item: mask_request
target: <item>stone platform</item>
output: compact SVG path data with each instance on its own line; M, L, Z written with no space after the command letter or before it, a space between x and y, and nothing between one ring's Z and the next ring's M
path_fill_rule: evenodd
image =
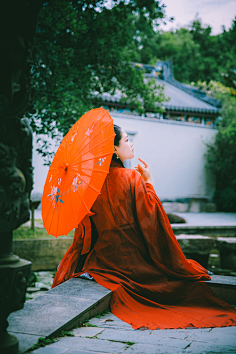
M79 323L91 318L101 312L106 311L109 307L111 295L111 291L101 286L94 281L78 279L72 279L41 295L34 299L27 302L22 310L12 313L8 318L9 325L8 332L16 336L19 340L19 353L23 353L38 341L39 337L45 337L50 338L57 335L63 330L68 330L73 328Z

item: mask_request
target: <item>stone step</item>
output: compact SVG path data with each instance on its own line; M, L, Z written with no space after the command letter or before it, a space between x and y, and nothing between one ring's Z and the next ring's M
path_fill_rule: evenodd
M112 292L96 283L95 281L91 281L79 278L74 278L41 295L30 301L26 302L24 308L11 314L8 318L9 325L8 332L16 336L19 340L19 353L24 353L37 342L39 337L50 338L56 336L63 330L67 330L71 329L80 323L95 316L100 313L105 311L109 308L110 300Z
M210 281L206 281L206 283L210 286L211 290L215 293L216 296L223 300L232 305L236 305L236 277L230 276L212 275Z
M175 235L186 234L191 235L198 234L206 236L221 237L236 237L236 225L225 225L227 226L219 225L205 225L198 226L200 225L180 224L172 224L171 227Z
M32 263L31 271L55 270L61 261L64 255L71 245L73 241L73 237L63 236L56 238L47 238L25 239L19 239L13 240L12 246L13 248L13 253L24 259L30 260Z
M193 259L198 262L204 267L207 268L209 256L212 249L215 243L215 238L213 237L198 235L192 235L180 234L182 235L177 235L176 238L177 239L184 254L187 259Z

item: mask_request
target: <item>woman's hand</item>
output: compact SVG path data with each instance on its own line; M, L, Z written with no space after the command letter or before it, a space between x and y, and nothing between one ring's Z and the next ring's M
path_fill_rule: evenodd
M153 181L152 179L150 167L146 162L139 158L138 158L144 166L143 166L139 164L135 168L137 172L139 172L142 177L146 183L149 183L153 185Z

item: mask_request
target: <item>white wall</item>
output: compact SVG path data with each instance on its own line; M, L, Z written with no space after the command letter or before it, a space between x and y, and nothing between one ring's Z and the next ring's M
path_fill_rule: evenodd
M216 134L217 130L197 124L146 118L110 112L115 124L119 125L128 133L132 135L135 151L135 157L131 162L131 169L138 163L138 156L150 164L154 182L154 187L158 196L163 200L165 199L174 200L178 198L185 198L195 196L212 196L214 188L214 182L210 175L205 171L205 160L206 146L203 144L212 140ZM47 174L48 167L43 166L43 158L35 151L36 145L36 139L34 139L34 151L33 155L34 177L34 191L42 193Z
M38 193L42 194L49 167L42 164L44 164L44 160L42 156L36 151L37 145L38 147L36 135L34 133L33 140L33 154L32 161L34 169L33 174L34 185L33 186L33 193Z
M213 140L217 130L197 124L145 118L111 113L114 123L120 126L129 133L137 133L133 136L133 140L135 151L135 157L131 162L132 169L138 162L138 157L142 158L150 165L153 177L155 190L160 199L168 199L173 200L177 198L183 198L195 196L212 196L214 188L214 182L212 176L209 175L205 169L205 159L204 155L207 149L204 143Z

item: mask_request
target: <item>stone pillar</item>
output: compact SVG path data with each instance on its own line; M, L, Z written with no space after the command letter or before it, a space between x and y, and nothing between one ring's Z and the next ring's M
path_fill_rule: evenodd
M12 254L12 240L13 230L29 219L29 202L33 183L32 174L32 131L26 118L22 118L24 113L32 102L31 100L30 81L31 58L33 42L36 31L36 26L42 0L13 0L11 1L2 1L0 5L0 50L1 56L0 79L0 354L13 354L18 353L18 339L7 332L7 318L11 312L21 309L24 305L26 288L31 266L31 262L21 259L16 255Z

